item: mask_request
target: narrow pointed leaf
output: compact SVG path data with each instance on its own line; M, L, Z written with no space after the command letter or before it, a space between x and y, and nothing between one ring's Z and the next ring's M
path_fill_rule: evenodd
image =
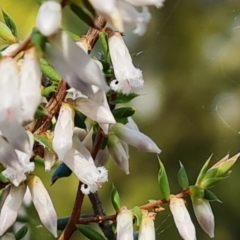
M109 51L108 45L108 41L107 34L104 32L100 32L99 34L99 38L103 52L104 56L103 60L104 59L109 66L111 62Z
M77 228L81 233L89 239L92 240L106 240L106 238L104 237L98 232L91 227L87 225L78 225Z
M136 97L140 96L139 95L135 93L131 93L128 95L122 93L118 93L116 99L114 99L110 100L111 104L127 103L129 102Z
M61 77L59 73L57 73L57 71L51 66L45 61L47 60L41 59L40 62L41 70L44 76L45 76L51 80L54 81L60 81L61 79Z
M41 135L36 135L35 138L36 141L43 146L48 148L49 151L53 151L52 144L50 140L45 136Z
M130 107L122 107L124 108L119 108L115 109L112 111L113 115L116 119L126 118L131 116L135 113L135 109Z
M16 42L16 38L15 37L12 33L10 29L9 29L7 25L0 21L0 39L1 39L7 43L14 43Z
M78 112L76 111L74 118L74 126L77 127L85 129L86 127L85 123L86 117L85 115L80 112Z
M201 188L201 187L194 185L196 186L191 186L189 187L190 191L190 195L193 197L198 198L203 198L204 196L204 189Z
M142 218L142 214L141 209L137 206L136 206L131 210L133 214L136 218L136 222L137 226L140 226L141 224Z
M51 184L54 184L59 178L68 177L72 174L72 170L69 168L68 168L66 164L62 162L57 168L54 172L51 178Z
M16 240L20 240L20 239L24 238L28 231L28 227L29 226L25 225L24 226L20 228L20 229L15 235Z
M35 29L32 33L31 36L31 41L35 46L38 50L43 51L45 51L46 45L45 47L47 40L47 38L40 33L40 32Z
M49 97L50 95L51 94L55 92L56 92L57 86L52 85L47 87L46 87L41 91L41 95L45 97Z
M180 163L180 168L178 174L178 181L181 188L185 189L189 187L189 183L187 174L185 169L181 162Z
M14 36L17 37L17 29L15 24L11 17L2 9L3 17L6 24L9 28Z
M209 201L216 201L221 202L216 196L213 192L207 189L205 189L204 192L204 199L208 200Z
M117 212L119 211L121 207L120 198L119 194L115 186L113 185L111 193L111 198L112 204L116 212Z
M160 168L158 176L158 182L160 189L161 192L163 196L166 200L169 200L170 198L170 189L168 180L166 172L163 164L160 160L159 158L159 160Z
M203 179L205 174L207 171L209 163L211 159L212 155L207 159L207 160L204 165L200 171L200 172L197 179L196 184L199 185L202 180Z

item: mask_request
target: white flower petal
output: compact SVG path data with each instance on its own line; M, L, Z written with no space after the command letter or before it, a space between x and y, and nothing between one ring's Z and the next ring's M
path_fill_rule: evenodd
M18 213L19 210L23 200L23 196L24 196L26 190L26 186L25 184L21 184L19 187L11 186L10 185L10 190L7 196L1 209L0 216L0 235L3 235L8 228L13 225L16 220Z
M56 162L57 161L56 154L52 153L54 152L49 151L47 147L45 147L44 150L44 159L45 171L50 171L52 167Z
M50 197L40 178L32 175L28 177L28 186L30 190L32 196L32 200L37 211L40 219L43 225L52 233L55 238L57 237L57 215Z
M55 33L56 33L60 26L61 18L61 5L58 3L54 1L49 1L45 2L40 6L39 11L37 16L36 25L37 29L45 36L50 36Z
M14 186L18 187L22 182L26 180L26 176L24 172L24 169L22 169L17 171L16 169L9 167L8 167L3 171L2 172L3 176L9 179L14 185Z
M162 7L163 6L163 2L166 0L123 0L135 6L141 6L150 5L154 5L158 8Z
M59 115L54 131L53 144L53 148L54 150L57 154L60 160L63 160L66 154L72 147L72 140L74 125L74 119L73 121L74 114L73 109L67 104L63 104L60 110Z
M155 231L153 217L151 217L151 213L148 214L144 215L143 215L140 227L138 240L155 240Z
M169 206L173 216L174 220L174 221L179 232L179 233L184 240L196 240L196 235L195 228L192 222L189 214L187 210L183 199L179 198L177 198L173 195L171 195L170 200L170 204Z

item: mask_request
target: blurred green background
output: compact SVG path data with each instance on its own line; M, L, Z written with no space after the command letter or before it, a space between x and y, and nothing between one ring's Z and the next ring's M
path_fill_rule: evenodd
M233 155L240 151L240 3L236 0L214 0L210 1L202 0L167 0L163 8L158 10L151 6L152 19L148 26L147 34L140 38L127 31L124 38L133 56L134 65L143 70L146 85L142 92L142 96L132 102L138 110L135 119L141 130L153 139L162 150L160 157L164 164L168 174L172 193L178 193L180 189L177 183L177 174L180 160L185 166L192 184L195 182L198 173L205 160L213 153L213 163L220 159L228 153ZM107 213L114 214L109 198L112 182L117 187L122 199L122 204L131 208L136 205L142 205L149 199L156 199L160 198L157 180L159 166L155 154L141 153L131 148L130 169L131 174L127 176L122 172L111 162L107 166L109 170L109 181L99 192ZM240 192L240 166L238 162L233 170L231 177L217 185L213 190L223 203L212 203L216 223L215 240L239 240L240 228L240 208L239 204ZM59 217L70 215L78 183L75 176L60 180L54 185L50 187L50 175L42 170L38 170L52 198ZM21 37L26 36L34 25L35 17L38 7L34 0L1 0L1 4L16 22ZM181 239L177 232L167 206L166 211L156 217L156 229L157 239ZM45 239L53 239L47 231L35 231L41 226L35 211L32 206L29 210L31 221L32 239L36 240ZM74 26L72 22L77 19L66 10L66 17L72 20L64 20L63 25L67 28L79 34L84 34L87 27L79 22ZM198 239L205 240L210 238L199 228L194 215L191 214L196 227ZM86 196L84 203L84 213L91 212L91 207ZM74 239L82 239L80 234L76 233ZM190 201L187 208L192 213L192 207Z

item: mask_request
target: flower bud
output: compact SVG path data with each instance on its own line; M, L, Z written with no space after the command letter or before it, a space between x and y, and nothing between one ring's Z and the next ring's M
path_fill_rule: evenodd
M213 238L214 236L214 217L209 201L205 199L197 198L192 197L192 201L195 215L202 229L208 234L210 238Z
M58 3L54 1L47 1L42 4L39 9L36 21L36 25L37 29L41 32L42 35L47 36L47 37L52 35L57 32L60 26L61 18L61 5Z
M133 217L132 212L125 207L122 207L120 211L117 216L116 223L117 221L117 240L133 240Z
M174 219L174 221L179 233L184 240L196 240L196 235L195 228L192 222L189 214L187 210L183 199L182 198L178 198L173 195L171 195L170 198L170 209Z
M138 240L155 240L155 231L154 224L155 214L157 213L151 213L143 212L143 215L140 227Z

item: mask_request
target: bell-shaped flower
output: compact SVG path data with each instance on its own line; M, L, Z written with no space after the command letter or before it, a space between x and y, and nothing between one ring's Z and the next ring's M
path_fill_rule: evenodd
M143 213L142 219L139 231L139 235L138 240L155 240L155 234L154 221L156 213L148 213L147 211Z
M191 218L187 209L186 208L184 200L182 198L178 198L173 195L171 195L170 198L170 204L169 206L174 219L174 221L179 233L184 240L196 240L196 235L195 228L191 220Z
M83 184L81 188L82 192L85 194L93 193L97 191L97 189L101 187L101 183L105 182L108 180L108 176L107 171L104 167L96 167L93 160L87 160L81 153L74 149L71 149L67 154L63 160L66 165L75 173L78 178Z
M72 140L74 125L74 112L72 108L67 104L63 103L60 109L59 115L54 131L53 144L53 148L54 150L57 154L60 160L63 160L66 154L72 147Z
M116 5L117 1L118 0L110 0L112 1L106 0L100 0L102 1L94 0L89 0L91 4L97 12L97 13L105 18L110 24L114 26L118 31L123 32L124 28L123 27L123 21L121 16Z
M52 233L55 238L57 237L57 215L50 197L40 178L36 176L30 175L27 182L32 196L32 200L35 207L38 213L40 219L43 225Z
M214 236L214 217L209 201L205 199L200 198L196 198L192 197L192 201L195 215L202 229L208 234L210 238L213 238Z
M134 147L141 151L147 152L151 152L159 154L161 151L155 143L147 136L140 132L139 131L128 128L127 126L120 123L117 123L111 127L111 131L121 140Z
M41 78L42 74L41 73L39 61L37 58L36 53L34 48L31 48L25 52L24 59L23 63L21 67L20 80L20 92L21 100L22 120L24 121L33 120L35 112L37 108L41 101L41 88L40 90L41 82Z
M166 0L124 0L127 2L135 6L139 6L152 5L157 6L155 7L159 8L163 6L163 2Z
M132 62L132 59L120 33L116 32L110 35L108 40L109 46L109 50L113 66L116 79L116 80L111 81L110 86L114 91L121 92L128 94L133 91L137 90L143 87L144 83L142 72L140 69L135 68Z
M122 207L120 211L117 215L116 221L117 223L117 231L116 229L117 235L117 240L133 240L133 216L132 212L125 207Z
M60 31L55 35L48 39L52 47L46 49L46 56L49 61L63 77L67 77L63 79L68 82L70 86L75 88L83 92L81 88L82 87L88 88L94 85L107 92L108 88L102 72L96 62L80 48L76 44L68 35L65 31ZM76 81L80 82L79 87L75 81ZM73 78L74 76L78 78L78 80ZM72 72L70 76L70 72ZM66 72L64 71L69 70Z
M77 111L81 112L88 117L93 120L99 123L112 124L116 123L116 122L111 112L108 108L101 104L99 104L95 102L90 99L84 98L79 98L72 102L73 106Z
M58 3L54 1L47 1L42 4L39 9L36 21L36 25L37 29L41 32L41 34L48 37L56 33L58 30L60 26L62 14L61 11L61 5Z
M45 171L47 171L47 172L51 170L52 166L56 163L57 159L56 154L51 151L46 147L44 149L44 161Z
M143 6L142 8L142 12L139 12L138 10L128 3L123 1L117 1L117 7L121 15L124 22L124 25L130 27L134 29L133 32L133 33L141 36L145 34L147 28L146 26L149 21L150 21L151 17L151 15L146 6Z
M113 159L119 168L123 170L126 174L129 174L129 157L124 148L121 142L118 137L112 134L109 134L108 137L108 143L107 145L109 152L111 155Z
M2 236L7 230L7 229L13 225L17 218L18 212L21 206L26 189L26 185L24 184L22 184L18 187L12 186L14 185L9 186L10 189L8 194L5 200L1 209L0 216L0 236Z

